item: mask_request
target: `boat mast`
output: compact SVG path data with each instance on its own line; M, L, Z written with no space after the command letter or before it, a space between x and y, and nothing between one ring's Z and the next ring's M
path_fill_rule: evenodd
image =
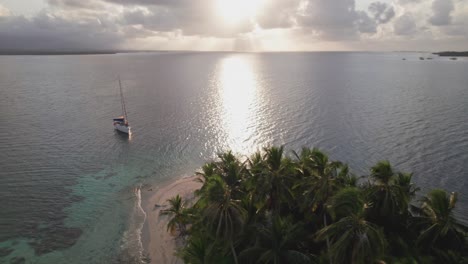
M124 99L123 94L121 82L120 77L119 75L119 82L120 92L121 100L122 112L124 116L125 122L127 122L127 113Z

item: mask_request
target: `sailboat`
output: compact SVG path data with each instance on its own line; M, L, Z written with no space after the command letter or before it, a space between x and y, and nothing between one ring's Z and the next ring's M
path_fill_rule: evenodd
M123 95L122 87L120 77L119 78L119 82L120 94L122 111L122 115L118 117L113 119L113 124L115 129L118 131L123 132L121 133L131 134L131 127L129 126L125 102Z

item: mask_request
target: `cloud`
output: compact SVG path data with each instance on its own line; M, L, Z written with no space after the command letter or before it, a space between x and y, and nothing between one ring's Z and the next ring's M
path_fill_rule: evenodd
M467 37L468 39L468 3L460 1L456 2L456 6L454 11L451 16L452 16L452 20L450 25L446 25L442 27L437 27L437 29L445 34L449 37L454 37L463 38L468 42ZM464 46L466 47L466 43Z
M104 6L100 1L90 0L47 0L48 4L52 6L68 9L96 9L103 8Z
M359 32L366 33L376 33L377 31L377 25L376 21L369 17L366 12L360 11L359 13L358 11L358 16L357 25Z
M355 10L355 4L354 0L309 0L303 12L303 13L299 18L300 25L302 26L318 32L322 38L337 40L350 39L356 38L357 34L355 23L359 18L359 16Z
M454 5L452 1L453 0L434 0L432 4L432 10L433 14L429 21L432 25L439 26L443 26L451 24L452 19L451 14L453 10L454 12Z
M133 6L137 5L142 6L164 6L168 7L185 6L192 4L201 4L197 2L199 1L187 0L103 0L103 1L116 4L128 6ZM73 1L80 1L78 0L70 0Z
M217 13L216 7L218 0L198 0L196 1L186 0L80 0L48 0L50 5L61 9L60 12L79 12L84 15L87 12L95 15L96 13L105 15L106 9L114 8L114 12L106 12L115 15L120 15L114 21L125 28L126 33L130 31L134 32L139 31L138 35L145 34L149 37L156 35L160 32L165 32L180 31L187 36L211 36L225 38L231 38L243 33L249 32L253 30L255 25L253 21L245 20L232 24L227 24Z
M177 30L181 26L178 22L178 20L173 13L165 9L161 8L148 9L146 8L139 8L131 10L125 10L122 15L120 21L121 25L140 26L148 30L153 31L170 31Z
M360 33L373 34L377 32L378 26L391 20L395 14L393 7L381 2L373 2L369 8L372 18L367 12L356 10L355 0L310 0L303 13L299 18L300 25L311 29L318 32L323 40L332 40L336 41L343 40L358 40L360 37Z
M421 2L421 0L397 0L398 3L403 5L410 4L415 4Z
M233 24L229 24L220 17L216 15L215 4L215 0L201 0L191 2L185 5L175 4L171 7L159 5L145 6L144 12L140 9L132 10L124 12L122 22L127 25L140 25L148 30L157 31L169 31L180 30L184 35L191 36L195 35L204 36L210 36L228 38L237 36L238 34L250 32L254 29L254 23L249 20L244 20Z
M315 26L324 29L342 27L348 27L353 24L356 18L355 5L354 0L312 0L308 1L304 12L304 16L302 17L303 25L311 26Z
M123 40L123 36L119 35L117 29L110 23L104 23L100 19L88 20L83 20L78 23L49 15L49 14L42 13L32 19L25 18L21 16L12 16L0 21L0 50L42 50L46 51L55 50L63 51L68 50L106 50L116 48Z
M417 32L417 28L415 20L412 14L411 13L407 13L397 18L394 24L394 32L396 35L403 36L407 36L415 34Z
M388 4L381 2L374 2L370 4L369 9L370 13L372 14L374 19L380 24L384 24L388 22L395 16L395 12L392 6L389 6Z
M0 4L0 17L4 17L12 15L11 14L10 10Z
M98 5L102 5L107 3L110 4L125 6L129 7L138 6L164 6L168 7L175 6L182 6L194 1L188 0L47 0L48 4L53 6L72 7L70 8L77 7L92 7Z
M441 43L448 46L449 40L456 39L457 43L461 43L468 38L468 3L463 0L366 0L263 0L258 11L249 18L245 18L234 22L227 19L220 13L217 7L219 0L45 0L48 4L40 14L27 18L15 15L0 4L0 49L33 49L60 50L117 49L121 48L132 49L144 48L149 49L212 49L260 50L264 48L270 50L328 49L348 49L371 47L382 47L382 49L405 49L405 40L420 43L424 42L437 47ZM370 3L367 10L361 10L363 3ZM390 47L391 43L399 47Z
M298 0L292 0L288 1L280 0L272 0L268 1L264 1L264 2L255 18L255 19L259 26L265 29L280 28L288 28L294 26L299 7L302 1Z

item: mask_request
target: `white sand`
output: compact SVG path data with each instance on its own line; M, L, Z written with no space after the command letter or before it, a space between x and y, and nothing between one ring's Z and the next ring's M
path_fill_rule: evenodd
M170 234L167 230L167 224L169 217L159 215L160 211L166 209L168 204L167 200L179 194L185 199L193 200L194 196L194 191L202 186L202 184L194 180L198 177L194 176L180 179L169 183L157 189L154 194L150 197L146 208L149 233L149 241L148 250L151 261L152 264L163 264L182 263L181 260L174 256L175 251L177 246L180 246L180 241L177 241L176 237ZM156 204L164 207L155 207Z

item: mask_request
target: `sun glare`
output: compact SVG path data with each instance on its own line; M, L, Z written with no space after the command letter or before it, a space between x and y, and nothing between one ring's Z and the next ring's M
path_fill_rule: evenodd
M227 22L232 24L233 23L237 23L251 19L256 15L260 7L263 0L217 0L217 11L220 16Z
M235 152L246 151L251 144L246 141L254 134L255 126L252 122L253 109L257 99L257 82L253 70L252 63L246 59L237 57L231 57L225 59L222 63L220 77L220 90L222 102L224 110L223 118L224 124L228 139L229 148Z

